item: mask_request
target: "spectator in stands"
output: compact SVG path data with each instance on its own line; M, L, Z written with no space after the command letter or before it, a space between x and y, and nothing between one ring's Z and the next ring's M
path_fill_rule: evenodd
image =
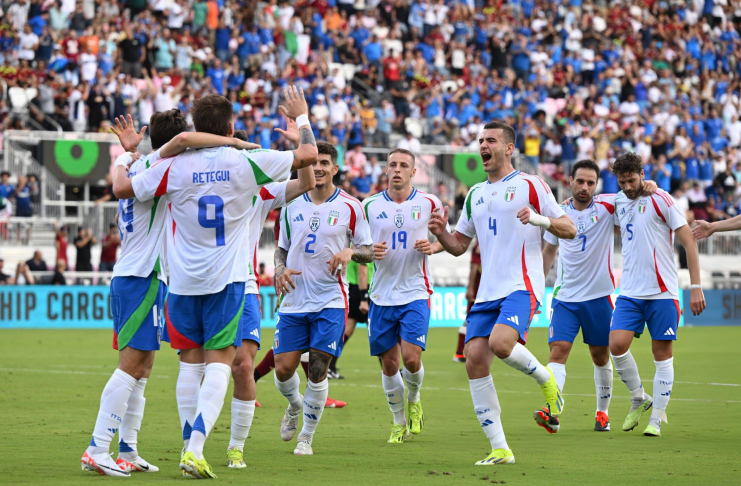
M356 197L361 200L361 201L367 197L372 194L373 182L372 177L366 173L365 165L361 165L359 169L359 175L352 180L352 184L353 188L357 191Z
M98 199L94 201L96 205L106 202L111 201L116 201L115 195L114 195L113 191L112 178L110 174L107 174L105 178L106 186L103 191L103 195Z
M65 260L58 260L55 267L55 271L52 280L51 285L67 285L67 283L63 273L67 267Z
M14 285L32 285L36 282L29 268L25 262L19 262L16 269Z
M378 181L379 177L384 173L384 169L378 162L378 156L372 155L368 161L366 165L366 172L371 178L375 185Z
M439 182L436 187L436 194L440 200L443 206L448 206L452 208L454 206L454 202L450 196L450 192L447 186L443 182Z
M103 237L102 242L99 270L103 272L112 272L117 259L117 250L121 242L119 230L115 224L109 224L109 232Z
M78 230L78 235L74 240L74 244L77 250L77 254L75 266L75 272L89 272L93 271L91 260L91 251L93 245L97 244L96 238L94 237L90 228L79 227Z
M15 189L13 185L9 181L10 173L6 171L2 171L0 174L0 197L3 197L7 199L11 199L14 195Z
M27 177L23 175L19 175L17 184L15 190L14 189L16 203L15 208L15 215L19 217L33 217L33 209L31 205L31 189L28 183Z
M273 280L266 272L266 267L264 262L259 263L259 269L258 273L259 277L259 282L260 286L273 286Z
M0 260L0 285L12 285L13 281L12 277L8 275L3 272L4 262L4 261L1 257Z
M350 172L353 176L357 176L361 173L361 168L365 168L367 164L368 160L366 155L362 151L362 146L357 144L354 148L345 155L345 166L346 170Z
M33 258L25 262L29 270L33 272L45 272L49 270L46 263L43 259L43 254L39 249L34 252ZM41 277L36 279L36 283L41 284L49 281L49 277Z

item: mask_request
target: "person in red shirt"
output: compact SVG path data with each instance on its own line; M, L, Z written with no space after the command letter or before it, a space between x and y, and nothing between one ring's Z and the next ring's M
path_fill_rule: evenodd
M56 233L56 237L55 246L57 251L56 262L63 261L65 265L65 268L68 267L67 249L68 243L67 237L68 233L68 229L66 225L60 228L55 224Z
M81 50L81 46L75 30L69 30L69 36L62 41L61 43L64 55L67 59L73 62L78 63Z
M399 81L401 77L401 63L400 54L391 50L388 57L384 60L383 66L384 72L384 76L387 86L388 87Z
M117 250L121 242L120 234L115 224L110 224L109 233L104 236L102 240L102 247L100 260L99 271L106 272L112 272L117 259Z

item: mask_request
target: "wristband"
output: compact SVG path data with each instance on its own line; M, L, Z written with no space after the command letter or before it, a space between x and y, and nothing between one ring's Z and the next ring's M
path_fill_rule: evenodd
M126 167L126 166L132 162L132 160L131 153L127 152L126 152L117 157L117 158L114 164L114 169L120 166Z
M698 289L702 290L702 286L698 284L694 284L690 285L690 287L691 290Z
M370 301L370 299L369 295L367 291L366 290L361 298L361 301Z
M531 209L530 209L530 218L529 223L532 225L542 227L547 230L551 226L551 222L549 218L544 216L540 215Z
M296 122L299 129L300 129L304 126L306 126L310 125L309 119L308 115L302 114L304 115L301 115L296 118Z

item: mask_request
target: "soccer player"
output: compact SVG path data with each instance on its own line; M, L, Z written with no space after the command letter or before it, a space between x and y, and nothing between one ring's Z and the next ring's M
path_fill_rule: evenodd
M299 415L303 408L304 422L293 454L297 455L311 455L313 436L324 409L328 393L327 371L332 357L341 355L347 312L347 283L342 274L351 259L359 263L370 263L373 257L369 227L359 202L333 185L332 179L338 171L337 152L332 144L320 141L317 145L319 154L313 169L317 187L282 210L279 242L275 252L276 284L278 293L283 296L274 337L275 371L275 385L289 403L281 423L280 433L283 440L290 441L295 436ZM309 372L308 383L304 397L299 393L300 379L296 372L302 353L309 348Z
M137 448L137 439L143 418L145 403L144 392L153 364L156 350L160 349L161 317L166 289L166 274L161 267L160 252L164 238L166 205L151 200L142 202L132 198L120 200L118 224L122 242L121 254L114 268L110 294L114 327L113 348L119 350L119 365L103 390L98 415L90 445L81 459L82 469L110 476L129 476L130 472L155 472L159 469L139 456ZM156 150L177 135L188 130L186 120L178 110L157 112L150 119L151 146ZM132 160L128 153L135 151L143 136L146 126L138 134L133 128L133 121L130 116L128 122L122 117L114 131L127 152L122 159L128 163ZM126 177L133 177L150 167L150 157L138 159L126 172ZM109 445L118 429L119 435L119 455L115 463L109 455Z
M632 405L622 429L627 431L635 428L644 412L653 407L649 423L643 434L649 436L660 436L661 423L665 418L674 379L672 344L676 339L681 312L678 301L678 281L673 248L675 234L686 251L691 283L690 307L694 315L698 315L705 309L705 300L701 286L698 249L690 229L683 215L669 194L659 189L651 198L641 196L644 176L640 155L627 153L618 157L612 167L621 189L615 200L614 223L620 227L622 243L623 269L620 295L617 299L612 321L609 344L616 371L630 392ZM636 363L629 350L635 333L642 333L647 324L650 333L656 370L654 379L653 398L645 393Z
M284 206L313 188L315 183L312 167L308 165L298 171L298 179L265 185L260 190L259 195L253 198L248 230L245 235L244 249L249 263L249 274L245 286L245 297L244 308L241 319L241 333L242 345L238 348L232 367L234 383L233 397L231 405L231 418L230 439L227 451L227 465L231 468L245 468L243 449L253 420L256 403L256 389L254 377L254 360L260 345L260 321L259 286L256 276L258 246L263 226L270 211ZM275 128L297 147L299 144L299 132L295 120L288 119L286 130ZM284 107L279 107L283 114L287 115Z
M166 231L166 247L171 286L165 315L171 344L174 349L204 349L206 366L203 381L199 391L191 438L181 460L180 469L198 478L216 477L202 454L205 441L222 408L237 347L241 344L240 321L245 299L245 283L249 274L249 266L243 248L253 197L258 195L260 186L288 178L291 169L298 169L313 163L316 157L316 146L308 120L308 108L302 92L292 86L285 91L289 116L297 120L300 132L300 147L292 152L261 151L239 151L224 147L190 151L171 159L165 159L130 180L121 178L117 169L113 190L118 197L132 197L145 201L167 194L173 230ZM210 95L195 100L193 108L193 120L197 131L225 137L222 144L234 139L225 138L233 133L231 105L225 97Z
M530 323L542 299L545 290L541 249L541 227L560 238L567 239L575 237L577 229L555 200L549 188L539 177L524 174L512 168L511 155L515 148L515 133L512 127L500 122L491 122L485 125L479 138L480 153L488 180L471 188L465 200L464 209L453 234L447 231L448 208L433 213L429 226L445 250L456 256L465 253L473 237L477 236L480 247L483 272L487 277L481 281L475 304L467 316L466 365L475 412L492 448L491 455L475 464L486 465L513 463L515 458L507 443L501 423L501 410L490 372L491 361L496 356L512 367L535 379L542 391L550 414L557 416L563 411L563 401L552 373L536 359L524 345Z
M349 261L347 269L346 276L349 287L348 298L349 305L347 325L344 334L344 346L348 341L353 334L358 323L367 324L370 300L368 292L368 286L373 274L373 266ZM333 357L329 367L328 376L329 379L344 379L337 369L338 357Z
M553 295L551 325L549 331L550 363L546 366L554 373L559 389L562 393L566 377L565 366L575 338L581 328L584 342L588 345L594 365L594 377L597 401L594 431L610 431L608 408L612 392L613 372L609 356L609 337L613 308L612 295L615 289L612 267L614 242L614 226L613 219L615 194L594 195L599 177L599 167L592 160L582 160L573 165L570 181L573 196L568 203L562 206L567 215L576 223L577 238L560 240L550 233L543 235L546 243L543 249L543 269L546 277L558 253L557 278ZM550 433L556 433L560 425L558 417L549 417L545 411L539 410L534 413L535 421ZM651 181L645 181L643 189L644 195L649 196L655 192L657 186Z
M430 296L433 290L427 255L431 253L428 237L428 223L431 213L443 205L437 197L417 190L412 185L412 178L416 172L414 153L404 149L395 149L388 154L386 172L389 178L389 189L365 200L363 204L374 244L375 271L370 291L371 300L368 319L368 332L371 355L382 357L382 383L394 420L388 443L396 444L403 443L410 433L419 434L425 425L420 395L424 374L421 356L425 349L430 317ZM405 416L404 398L405 384L408 390L406 408L408 420ZM399 372L400 358L404 366L403 372Z

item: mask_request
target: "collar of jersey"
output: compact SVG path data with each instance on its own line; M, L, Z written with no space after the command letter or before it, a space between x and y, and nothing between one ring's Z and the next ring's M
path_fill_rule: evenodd
M337 187L334 193L324 202L331 202L335 200L339 195L341 191L339 187ZM305 193L304 194L304 199L308 202L313 203L309 196L309 192Z
M505 182L510 180L519 174L521 172L518 170L514 170L514 171L499 181L498 181L494 183L501 182ZM486 183L488 184L492 184L491 182L487 180Z
M569 207L575 211L579 211L580 210L576 210L575 206L573 204L573 198L569 203ZM590 204L585 210L590 209L595 205L594 196Z
M417 189L413 187L412 189L413 189L406 201L408 201L414 198L417 193ZM388 194L388 190L385 190L382 194L385 199L390 202L395 202L390 197Z

